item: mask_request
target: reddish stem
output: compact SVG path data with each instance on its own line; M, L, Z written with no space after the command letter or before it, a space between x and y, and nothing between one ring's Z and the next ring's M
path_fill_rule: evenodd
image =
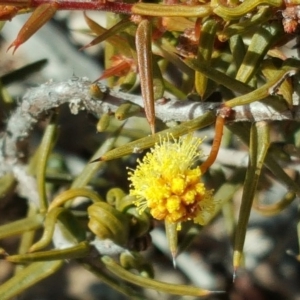
M211 149L211 151L208 157L200 166L200 168L203 175L211 165L215 162L220 146L222 138L225 120L224 116L220 115L218 115L216 119L215 128L215 134L213 142Z
M59 10L95 10L108 11L121 14L131 14L131 9L133 4L105 1L89 1L81 0L83 1L69 0L62 1L40 0L31 0L27 1L21 0L0 0L0 5L7 5L12 6L33 8L41 5L46 3L50 4L54 2L57 4Z

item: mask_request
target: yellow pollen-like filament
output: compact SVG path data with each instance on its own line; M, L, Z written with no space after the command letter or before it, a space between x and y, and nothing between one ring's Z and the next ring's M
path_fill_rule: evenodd
M171 190L174 194L179 195L181 195L183 193L186 186L186 183L185 178L181 177L176 177L171 180Z
M193 187L188 189L187 189L183 195L181 197L182 201L186 204L189 205L194 203L195 199L196 193Z
M152 213L153 217L159 220L162 220L166 218L164 217L166 217L168 213L166 207L160 205L156 207L151 210L151 215Z
M180 197L179 197L175 195L172 196L167 199L166 207L169 213L172 213L176 211L180 208L181 201Z
M194 169L190 169L186 171L186 181L187 185L195 184L199 182L199 178L201 177L201 171L199 167L198 167Z
M184 219L185 220L186 211L184 207L181 207L179 211L176 211L171 214L169 214L166 218L167 221L171 223L176 223L180 222Z
M202 195L204 195L206 191L206 189L203 183L199 183L195 185L195 189L197 193L197 194Z

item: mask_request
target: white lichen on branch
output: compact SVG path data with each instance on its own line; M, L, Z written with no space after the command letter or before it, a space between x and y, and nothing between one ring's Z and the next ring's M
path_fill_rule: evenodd
M79 78L74 76L70 80L63 82L56 82L50 81L38 87L32 88L27 91L21 100L19 105L9 118L5 132L0 140L0 175L10 171L12 166L18 162L19 158L23 155L18 148L18 143L26 139L37 122L46 116L52 110L66 103L72 106L75 100L78 108L99 117L104 113L114 113L120 105L129 101L143 108L143 100L141 96L125 93L116 89L108 89L102 86L101 89L106 91L102 100L93 98L90 92L90 87L92 83L86 78ZM209 110L217 112L221 104L212 102L197 102L188 100L168 99L163 98L155 102L155 111L156 117L166 123L171 121L182 122L191 120L202 115ZM298 107L294 106L294 111L288 110L282 112L278 112L271 107L260 102L256 102L249 105L234 107L232 117L229 121L232 122L247 121L254 122L264 120L272 121L273 120L291 120L300 121L300 113ZM137 116L145 117L142 112L137 112Z

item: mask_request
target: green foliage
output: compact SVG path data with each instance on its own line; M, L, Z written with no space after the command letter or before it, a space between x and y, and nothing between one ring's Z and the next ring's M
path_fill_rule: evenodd
M214 190L218 204L210 219L222 215L229 239L233 237L233 267L235 273L243 264L245 239L252 208L264 215L277 215L292 205L300 189L299 182L288 175L284 168L299 157L298 126L299 116L294 98L298 97L299 59L286 56L283 47L297 30L298 22L297 16L299 2L295 1L288 7L284 1L228 1L228 6L218 1L160 3L105 2L35 1L36 8L25 1L14 6L3 6L8 1L0 1L0 15L3 20L13 18L15 14L35 9L11 46L15 50L26 41L60 9L98 10L109 11L117 14L106 13L110 26L105 28L84 14L90 33L97 36L83 48L96 47L105 41L105 69L99 80L106 79L110 89L119 88L130 96L139 93L143 96L143 107L127 98L113 107L106 99L112 90L103 90L96 84L89 83L89 97L104 107L110 104L101 115L92 110L99 119L94 128L103 134L100 146L97 151L91 138L87 146L90 159L84 158L86 164L80 173L74 177L66 166L67 158L58 154L55 147L59 134L61 108L55 110L43 107L35 107L40 112L37 121L41 121L46 112L49 120L39 145L25 160L6 149L5 140L1 140L0 173L1 202L14 197L19 193L15 186L24 184L16 170L22 170L34 184L28 184L27 190L35 187L36 202L27 195L27 217L0 225L0 239L19 235L21 244L15 255L8 255L5 248L0 250L2 259L25 266L0 286L1 300L10 299L59 269L67 259L74 259L83 267L96 275L102 281L131 299L144 299L144 294L129 284L177 295L206 296L217 292L186 285L169 284L155 280L151 263L139 253L149 246L149 237L153 221L149 210L137 211L135 198L129 195L126 165L132 165L130 156L149 148L171 135L175 138L191 132L200 132L216 122L219 117L226 119L222 149L232 148L242 141L248 150L248 164L246 169L241 163L218 158L216 164L203 175L205 184ZM12 112L13 100L6 89L8 85L41 68L46 61L40 61L2 76L0 89L1 107L8 114ZM186 238L177 245L177 231L182 224L169 224L168 241L173 254L191 244L201 228L188 223L182 225ZM271 182L270 177L283 184L287 191L270 205L261 200ZM170 118L176 125L168 128L163 114L168 115L168 109L159 117L157 107L170 101L166 97L175 97L177 110ZM254 123L253 116L261 110L261 105L283 116L287 111L292 117L287 121L279 119L274 130L271 114ZM204 115L193 117L184 109L187 104L207 105ZM236 222L234 215L234 202L242 189L239 214ZM128 127L125 121L142 114L148 122L137 121ZM240 122L236 114L238 107L245 109L244 122ZM37 242L34 237L39 229L43 230L43 236ZM97 249L96 264L89 258ZM78 197L85 199L78 204ZM3 130L4 134L16 134ZM32 131L31 125L25 136ZM279 148L278 141L285 145Z

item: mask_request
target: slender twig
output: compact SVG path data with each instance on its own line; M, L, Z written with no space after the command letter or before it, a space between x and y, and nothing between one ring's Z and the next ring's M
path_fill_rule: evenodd
M101 89L105 92L102 99L96 99L91 95L90 90L91 82L86 78L73 77L69 80L64 82L54 82L50 81L35 88L29 89L23 97L17 109L13 112L8 121L6 131L0 140L0 175L12 170L10 167L18 162L18 158L23 155L20 151L17 146L20 142L28 137L34 125L50 110L60 106L65 103L69 103L71 113L76 114L82 109L99 117L104 113L114 113L121 104L129 101L143 107L143 101L141 96L134 95L122 92L116 89L109 89L100 85ZM163 98L155 102L155 111L156 117L164 122L176 121L181 122L191 120L202 115L209 110L217 113L220 107L221 103L203 102L198 102L186 100L170 99ZM238 106L233 109L232 117L226 121L233 122L246 121L255 122L263 120L273 121L274 120L278 121L289 120L300 121L300 109L295 105L292 110L279 112L268 106L260 102L256 102L249 105L242 106ZM145 117L143 109L136 116Z

